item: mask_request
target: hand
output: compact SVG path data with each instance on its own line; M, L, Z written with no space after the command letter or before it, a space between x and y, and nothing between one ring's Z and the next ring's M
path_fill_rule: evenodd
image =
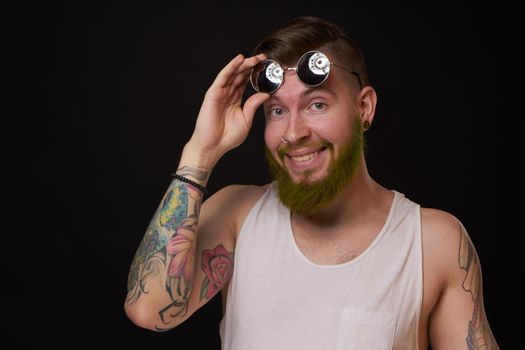
M271 96L265 93L255 93L247 99L242 107L241 102L251 69L259 62L265 59L265 55L261 54L247 58L239 54L222 69L206 93L198 115L194 132L186 147L192 148L192 152L199 152L214 165L225 153L243 143L247 137L252 125L254 115L258 107Z

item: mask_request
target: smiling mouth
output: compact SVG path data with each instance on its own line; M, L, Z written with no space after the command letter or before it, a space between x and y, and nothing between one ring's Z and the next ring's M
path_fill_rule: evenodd
M300 156L288 156L295 162L304 162L312 159L316 157L319 153L319 151L317 151L312 153Z
M320 153L326 149L326 147L322 147L322 148L316 151L307 154L299 155L295 156L287 154L286 155L290 160L296 163L303 163L311 160L317 157Z

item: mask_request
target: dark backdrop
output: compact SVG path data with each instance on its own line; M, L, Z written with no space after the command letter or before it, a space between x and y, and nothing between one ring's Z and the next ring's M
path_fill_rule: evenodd
M465 2L381 5L362 1L307 3L300 2L202 2L174 1L170 3L49 2L2 2L3 163L2 182L4 190L4 281L1 295L9 311L2 314L8 325L8 340L17 344L111 344L127 346L195 344L194 348L218 348L218 323L220 319L220 299L215 298L183 325L162 335L135 327L123 312L128 267L147 225L169 183L170 173L176 169L181 149L190 136L204 92L222 66L238 53L248 54L260 38L295 15L317 15L339 22L362 46L379 99L375 122L368 134L367 158L371 175L388 188L395 189L424 206L447 210L462 220L476 247L483 267L486 310L497 340L506 350L517 344L516 328L506 315L523 313L523 301L516 282L523 277L521 203L522 116L513 105L519 80L517 68L510 63L516 53L511 38L518 25L510 19L512 10L480 2ZM211 194L229 183L262 184L269 180L263 160L263 117L259 113L247 142L225 156L217 166L208 184Z

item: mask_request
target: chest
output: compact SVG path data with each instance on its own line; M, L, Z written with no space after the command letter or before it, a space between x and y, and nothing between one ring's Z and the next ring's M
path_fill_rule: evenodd
M284 231L267 234L273 228L266 226L264 231L252 232L250 239L242 237L236 249L235 271L229 290L225 324L233 343L242 344L240 348L261 349L265 348L282 349L288 348L321 349L370 348L370 341L377 341L378 349L416 349L417 319L421 296L420 279L412 277L417 274L417 265L393 262L394 251L375 242L367 245L364 252L346 262L335 265L321 265L306 256L295 243L291 232ZM416 264L416 259L410 259Z
M318 227L313 227L296 223L292 219L292 233L294 242L301 253L309 260L316 264L323 265L336 265L345 263L351 261L363 253L372 244L379 234L384 223L380 222L375 222L364 225L358 225L337 229L329 229Z

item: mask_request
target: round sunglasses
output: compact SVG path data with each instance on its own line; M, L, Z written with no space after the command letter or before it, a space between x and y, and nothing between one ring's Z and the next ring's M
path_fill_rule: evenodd
M300 57L295 67L284 68L280 63L272 59L267 59L260 62L252 68L250 75L250 81L253 88L258 92L264 92L269 94L273 94L282 86L284 79L285 71L290 70L294 70L299 80L304 84L311 87L319 86L327 79L330 72L331 65L337 66L343 69L343 67L330 62L327 56L323 53L319 51L308 51ZM358 77L360 87L361 81L359 74L354 71L349 72Z

